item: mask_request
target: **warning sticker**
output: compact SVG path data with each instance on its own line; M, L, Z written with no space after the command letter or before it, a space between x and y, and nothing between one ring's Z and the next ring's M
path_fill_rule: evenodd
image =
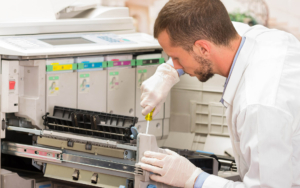
M79 79L79 93L88 93L90 89L90 74L80 74Z
M48 79L48 96L57 96L59 92L59 76L50 76Z
M110 72L109 75L109 90L117 90L119 86L119 72Z
M138 87L140 88L142 84L147 78L147 70L145 69L141 69L143 70L138 70L137 80L138 82Z

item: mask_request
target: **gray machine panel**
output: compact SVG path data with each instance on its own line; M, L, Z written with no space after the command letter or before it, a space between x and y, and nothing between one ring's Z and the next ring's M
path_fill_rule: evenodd
M136 71L136 97L136 114L135 114L139 119L141 121L145 120L145 116L142 115L142 108L140 104L141 100L140 95L141 97L141 85L143 82L144 81L151 77L155 72L157 68L160 65L150 65L148 66L137 66ZM159 119L163 119L164 117L164 107L163 105L159 113L155 116L152 118L157 120Z
M77 72L78 76L78 108L92 111L105 112L107 107L106 102L106 97L107 93L106 92L107 74L107 70L99 70L97 71ZM89 86L90 87L85 87L84 84L88 84Z
M120 115L133 116L135 115L135 95L133 91L135 90L135 68L128 67L124 68L116 68L108 70L107 79L108 88L107 89L107 113L120 114Z

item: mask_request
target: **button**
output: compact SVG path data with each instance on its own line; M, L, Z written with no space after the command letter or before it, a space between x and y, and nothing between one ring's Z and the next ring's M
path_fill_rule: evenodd
M68 148L69 147L73 147L74 146L74 142L69 140L67 143Z
M98 180L98 173L94 173L91 178L91 183L96 184L97 184Z
M15 88L15 81L9 81L9 90L14 90Z
M72 175L74 181L75 179L77 181L79 178L79 170L75 170Z
M88 142L85 146L85 149L88 150L92 150L92 145L89 143Z

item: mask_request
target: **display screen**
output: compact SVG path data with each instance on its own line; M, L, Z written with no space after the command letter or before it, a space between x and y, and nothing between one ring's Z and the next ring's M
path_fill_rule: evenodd
M46 43L53 45L65 45L80 44L84 44L95 43L91 41L83 38L81 37L75 37L73 38L56 38L42 39L38 39Z

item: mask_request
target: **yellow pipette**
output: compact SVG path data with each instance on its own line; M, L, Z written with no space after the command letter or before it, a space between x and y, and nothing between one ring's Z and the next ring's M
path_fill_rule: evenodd
M147 120L146 134L148 134L149 124L151 120L152 122L152 116L155 109L155 107L152 111L145 116L145 120Z

